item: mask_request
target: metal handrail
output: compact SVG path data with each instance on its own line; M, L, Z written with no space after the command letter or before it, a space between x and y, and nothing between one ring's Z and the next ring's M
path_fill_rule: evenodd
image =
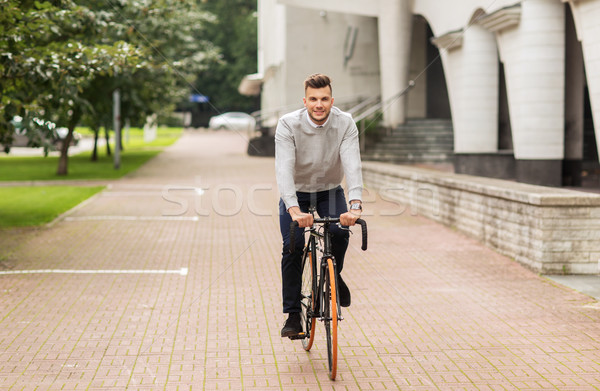
M399 98L407 93L411 89L415 86L415 82L412 80L410 80L407 87L401 91L395 94L384 101L381 101L373 105L356 117L354 119L355 122L359 122L375 113L379 110L388 105Z
M381 97L380 95L376 95L361 102L357 105L348 110L348 114L349 113L353 115L358 112L359 112L365 108L370 106L373 104L379 103Z
M354 118L355 123L360 124L359 135L360 133L361 137L359 137L360 147L361 153L365 151L366 147L366 142L365 131L367 130L365 126L365 119L368 118L383 108L387 106L405 94L411 89L415 86L414 80L410 80L407 87L403 90L395 94L384 101L373 101L373 105L369 106L364 104L366 110ZM387 130L389 135L390 129Z
M383 107L384 102L378 102L378 103L370 107L365 111L356 117L354 119L355 122L360 122L360 121L369 117Z

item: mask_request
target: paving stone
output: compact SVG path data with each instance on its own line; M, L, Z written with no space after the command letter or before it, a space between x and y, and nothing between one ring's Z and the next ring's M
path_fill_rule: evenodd
M280 239L276 206L278 198L272 158L247 157L245 138L233 132L186 132L180 141L134 173L110 183L107 190L49 227L3 232L0 245L10 242L0 270L73 270L91 273L39 273L0 275L0 389L112 389L303 390L324 389L347 390L442 390L591 389L600 388L600 307L594 299L546 279L461 234L414 213L388 213L395 206L375 195L366 205L365 218L369 224L369 251L360 251L359 230L352 236L343 275L353 294L352 306L343 310L344 320L340 322L338 380L328 380L324 332L319 322L313 350L305 352L299 342L278 337L285 316L281 313Z

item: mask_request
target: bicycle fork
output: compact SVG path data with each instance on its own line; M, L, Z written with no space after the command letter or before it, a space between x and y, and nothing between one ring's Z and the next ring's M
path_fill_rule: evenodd
M337 318L339 320L343 320L341 312L341 306L339 305L339 301L338 276L336 262L334 256L324 256L321 260L320 271L322 277L329 273L327 261L328 259L332 260L334 272L335 280L335 286ZM332 321L331 315L333 314L329 314L330 318L325 319L325 313L324 309L328 307L327 301L330 300L330 297L325 297L325 278L319 278L319 285L318 289L319 295L318 305L321 306L315 312L319 314L318 321Z

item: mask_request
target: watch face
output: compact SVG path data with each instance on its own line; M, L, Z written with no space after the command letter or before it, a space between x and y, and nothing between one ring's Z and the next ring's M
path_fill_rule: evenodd
M362 210L362 206L358 203L353 203L355 204L351 204L350 209L353 210Z

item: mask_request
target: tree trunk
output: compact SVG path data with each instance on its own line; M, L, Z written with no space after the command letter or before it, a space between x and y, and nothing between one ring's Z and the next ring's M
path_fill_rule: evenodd
M111 156L111 150L109 142L109 132L110 128L106 123L104 127L105 131L106 149L107 156Z
M93 149L91 157L91 161L97 161L98 159L97 152L98 154L97 147L99 136L99 126L94 126L92 129L94 133L94 142Z
M124 150L123 145L123 128L122 126L119 132L120 141L119 144L120 147L120 151L122 151Z
M81 111L77 108L75 108L72 115L68 125L68 133L66 137L62 142L61 147L61 152L57 171L57 175L62 176L66 176L68 173L68 150L71 142L73 138L74 129L78 122L81 116Z

